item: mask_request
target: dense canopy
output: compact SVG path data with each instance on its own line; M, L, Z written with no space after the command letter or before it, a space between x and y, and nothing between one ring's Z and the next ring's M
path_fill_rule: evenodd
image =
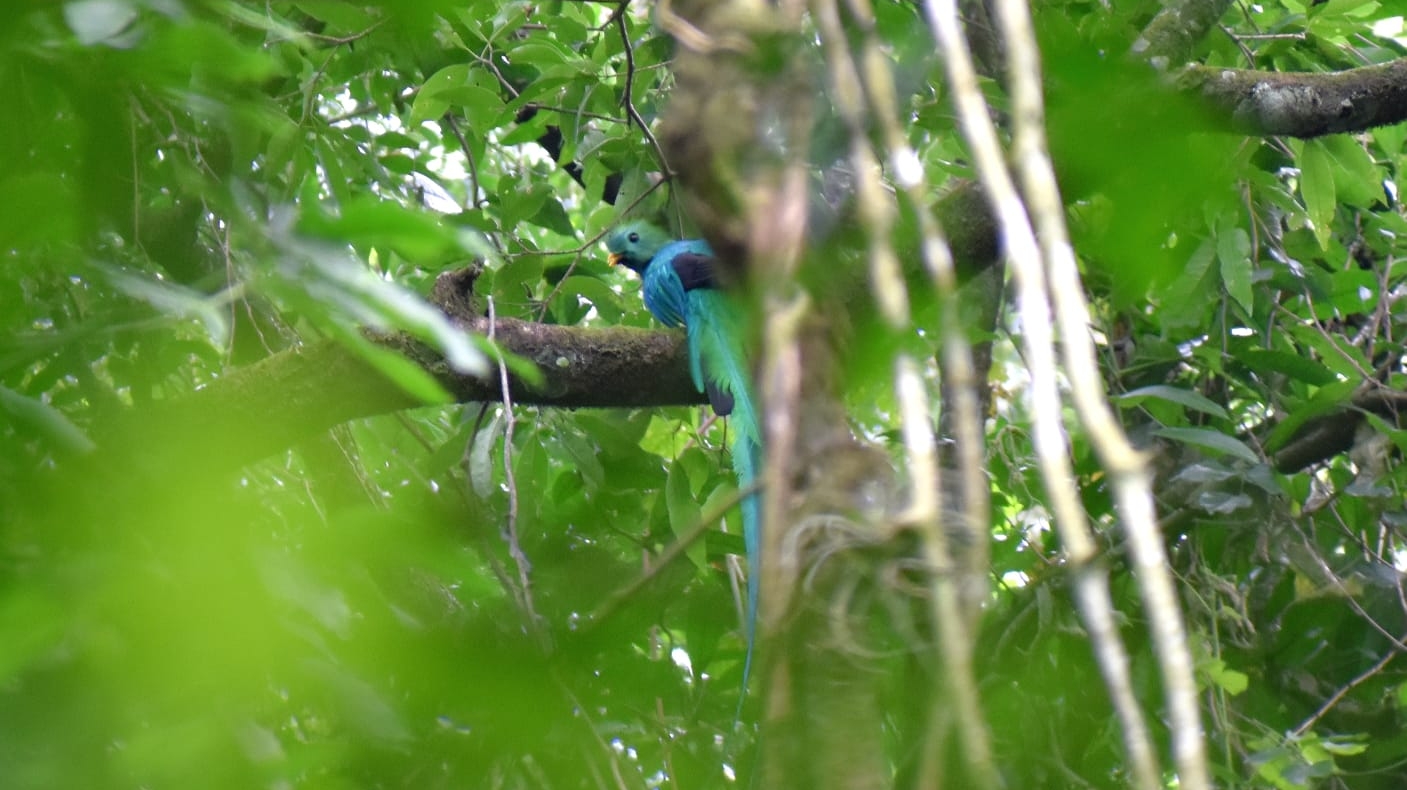
M1131 3L910 0L591 2L506 0L10 0L0 5L0 780L5 787L887 788L1050 787L1398 788L1407 783L1407 503L1404 343L1407 224L1397 182L1407 140L1407 38L1401 8L1374 0ZM633 274L608 264L603 239L624 220L647 220L719 253L711 278L743 309L765 447L759 648L741 713L747 579L730 420L716 418L691 379L684 335L652 320Z

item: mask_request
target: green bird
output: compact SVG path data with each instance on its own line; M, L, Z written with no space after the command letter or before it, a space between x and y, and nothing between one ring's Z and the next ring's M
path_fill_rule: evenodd
M715 413L732 419L732 462L740 490L745 491L741 504L748 571L746 628L747 645L742 686L745 696L755 644L760 568L760 498L756 488L762 461L761 435L744 352L744 321L736 303L718 287L715 271L717 260L706 240L672 240L665 232L645 222L631 222L614 231L607 239L610 263L625 265L641 276L643 300L650 313L665 326L686 328L691 374L696 387L706 394Z

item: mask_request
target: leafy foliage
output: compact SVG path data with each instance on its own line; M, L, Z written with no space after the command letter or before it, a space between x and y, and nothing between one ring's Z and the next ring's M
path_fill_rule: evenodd
M630 278L607 267L597 240L626 211L681 222L658 147L630 116L653 122L669 102L673 45L642 10L577 2L181 2L177 0L21 0L0 7L0 594L0 771L7 787L205 786L694 787L749 775L755 728L732 722L741 666L735 513L701 525L736 496L724 451L727 427L697 408L563 411L518 404L451 404L434 376L371 340L366 328L409 333L465 372L497 374L497 355L422 300L440 273L484 261L476 289L499 316L567 326L651 325ZM1369 416L1353 451L1303 469L1276 469L1273 458L1308 426L1351 405L1369 381L1402 392L1403 213L1396 197L1406 134L1400 126L1312 140L1249 139L1203 130L1199 112L1117 61L1154 9L1047 3L1039 17L1049 81L1053 146L1106 352L1104 375L1131 433L1155 456L1161 514L1189 622L1216 780L1225 787L1400 787L1407 758L1407 674L1392 660L1407 629L1402 590L1406 434L1387 411ZM1010 786L1123 786L1123 744L1074 606L1034 462L1020 359L999 343L987 435L993 502L991 595L978 641L983 706ZM162 409L270 355L323 340L339 342L426 406L344 425L229 475L216 442L193 448L208 463L173 469L150 461L190 437L165 438ZM1276 2L1234 8L1198 57L1210 66L1317 72L1391 60L1401 53L1401 17L1375 2ZM921 14L911 3L878 2L874 11L910 115L905 130L927 178L945 190L970 174ZM1083 438L1072 437L1084 504L1100 533L1140 698L1154 721L1159 690L1144 615L1101 469ZM898 431L885 373L900 341L884 334L857 296L845 387L855 430L890 451ZM875 673L895 710L888 766L901 778L913 768L902 722L911 652L896 648ZM833 265L805 284L863 264L862 228L843 214L817 232L815 257ZM818 122L814 166L821 176L844 156L845 134L829 115ZM114 453L113 436L163 437ZM347 384L329 379L319 397L336 402ZM684 549L681 561L655 564L670 546Z

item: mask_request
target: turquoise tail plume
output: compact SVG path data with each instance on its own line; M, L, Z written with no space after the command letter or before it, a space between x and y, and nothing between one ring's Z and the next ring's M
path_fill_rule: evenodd
M740 490L744 492L741 502L745 548L747 557L746 652L738 711L739 719L749 680L755 642L759 592L761 539L761 499L756 487L762 470L762 442L745 350L746 325L737 304L719 288L715 276L715 258L707 243L701 240L671 241L661 230L637 221L619 228L606 239L611 262L626 265L641 275L644 303L653 316L668 327L686 327L691 375L697 388L706 394L716 414L730 417L732 462Z
M714 290L695 289L689 292L686 324L695 383L701 391L721 390L725 397L718 399L710 394L716 413L728 414L733 434L731 444L732 463L740 491L744 491L741 506L747 566L746 652L743 673L743 694L739 700L738 718L747 687L753 657L758 609L761 545L761 501L757 486L762 468L762 448L759 421L753 398L743 344L745 327L736 305L724 293Z

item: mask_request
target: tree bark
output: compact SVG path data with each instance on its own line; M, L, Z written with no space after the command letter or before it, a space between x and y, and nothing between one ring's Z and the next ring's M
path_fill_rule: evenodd
M1364 130L1407 120L1407 58L1383 64L1328 73L1283 73L1198 66L1188 67L1177 80L1183 89L1196 92L1207 101L1227 128L1249 135L1261 136L1278 135L1305 138Z

